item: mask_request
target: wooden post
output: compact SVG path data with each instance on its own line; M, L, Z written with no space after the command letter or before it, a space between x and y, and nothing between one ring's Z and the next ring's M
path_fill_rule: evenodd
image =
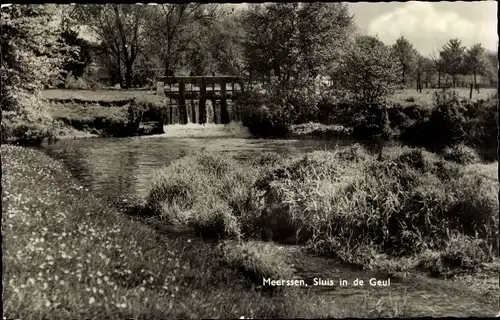
M199 108L199 116L198 123L203 124L205 124L207 119L206 108L206 84L203 78L201 81L200 89Z
M235 106L235 83L233 80L231 83L232 94L231 99L231 120L236 121L237 121L236 117Z
M470 85L470 99L472 99L473 89L474 86L472 82Z
M194 95L193 84L191 84L191 122L193 123L197 123L196 118L196 110L194 102Z
M188 115L186 103L185 98L185 84L183 80L180 80L179 85L179 106L181 113L182 122L183 124L187 124L188 122Z
M226 83L224 80L221 85L221 123L226 124L230 123L229 118L229 114L227 105L226 88Z
M212 82L212 101L213 119L213 123L216 124L218 123L216 105L215 88L215 84L216 83Z

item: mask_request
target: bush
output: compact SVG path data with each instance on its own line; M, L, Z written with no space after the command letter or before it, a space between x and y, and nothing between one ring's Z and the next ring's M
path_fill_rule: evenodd
M99 105L92 105L84 106L77 104L56 104L50 106L52 115L55 119L64 123L78 130L87 131L94 130L101 135L122 137L127 136L132 136L136 134L139 126L129 120L128 107L103 107Z
M87 68L84 74L80 77L76 77L70 72L68 73L64 82L64 87L67 89L76 89L93 90L100 89L104 86L99 82L99 79L96 73Z
M417 266L424 267L429 270L435 275L438 275L448 277L459 273L463 273L470 270L475 271L479 269L484 263L491 262L491 257L482 250L477 249L484 246L484 241L479 239L475 239L463 235L459 233L451 233L445 242L443 250L439 252L428 250L424 251L421 256Z
M238 236L240 229L238 217L244 214L249 190L256 177L257 170L253 169L241 168L233 160L210 154L204 154L193 158L187 157L180 159L160 170L153 181L147 199L148 207L157 215L167 219L173 223L183 223L191 225L200 233L205 235L216 236L220 238Z
M256 209L260 214L259 223L275 232L286 227L297 234L297 239L310 242L311 247L324 254L333 255L352 263L376 264L376 254L388 253L392 256L414 255L427 249L444 250L443 244L449 231L455 231L468 236L477 236L485 240L499 237L481 225L493 226L497 219L498 202L495 192L480 175L464 177L464 169L423 150L416 149L388 150L379 161L363 152L357 163L347 159L357 148L344 152L317 152L291 162L265 175L256 185L255 196L259 196ZM485 247L475 247L485 253Z
M1 125L2 133L1 135L2 143L8 143L24 145L36 145L41 143L46 139L52 139L55 135L52 117L47 112L41 100L34 96L18 93L18 98L14 106L2 106L2 118Z
M492 98L488 100L471 103L467 101L460 101L456 92L448 90L444 90L435 93L434 100L436 105L430 113L424 108L413 107L407 112L407 116L403 116L395 110L391 112L390 118L407 123L398 129L399 133L399 139L415 146L422 146L435 151L442 151L446 148L460 143L475 148L483 158L493 160L498 158L496 153L498 134L497 124L498 116L496 99Z
M279 248L270 244L253 241L236 243L227 241L220 244L220 248L223 258L229 266L238 270L246 277L254 281L254 283L260 286L263 286L263 279L293 279L294 271L285 260L283 251ZM266 287L272 290L281 289L284 287L276 286L278 287Z
M451 147L445 147L443 155L444 159L465 165L476 163L480 161L480 158L475 150L463 144L459 144Z
M163 124L169 124L169 113L166 106L163 102L159 101L155 101L144 99L136 99L129 105L129 111L131 118L135 122L150 122L154 121Z
M158 214L178 222L189 224L204 236L214 236L218 238L254 238L279 241L293 239L299 243L306 243L318 253L336 257L348 263L360 264L366 267L377 267L380 255L387 255L392 258L403 257L416 257L427 250L444 252L450 232L483 240L481 246L474 248L490 258L498 241L498 233L494 227L498 222L498 200L495 180L484 165L476 164L466 166L445 160L437 155L420 149L394 147L386 150L376 158L359 145L328 152L315 152L291 159L281 159L275 155L267 154L255 159L253 165L243 169L237 162L217 156L209 155L181 159L163 170L157 177L149 194L148 203Z
M53 137L52 119L46 111L42 102L38 97L39 92L60 74L59 66L65 58L60 54L62 50L59 33L49 25L52 17L50 8L43 5L14 5L2 8L1 26L2 32L2 64L1 71L2 93L0 97L0 103L2 110L2 142L6 143L27 144L40 144L45 138Z
M288 133L288 126L292 124L293 120L289 116L280 117L280 111L286 111L287 107L283 105L275 99L271 99L267 95L255 92L247 92L241 95L237 102L238 108L242 113L242 122L244 126L248 127L250 133L256 136L286 136Z
M205 199L197 202L193 208L196 212L196 218L190 221L188 225L192 226L195 232L203 237L222 239L231 238L240 238L241 228L238 220L232 209L227 202L223 202L213 197L210 196Z
M352 134L354 138L362 140L372 139L377 137L385 139L389 139L395 135L391 127L391 123L389 117L388 112L386 107L381 105L371 105L357 110L360 110L351 121L351 125L353 128Z
M287 136L290 132L290 127L292 124L301 123L317 119L317 98L313 95L307 94L303 92L292 90L281 89L276 91L263 93L257 92L247 92L241 95L237 102L237 108L242 111L242 121L245 126L249 128L250 133L257 136L275 136L280 137Z

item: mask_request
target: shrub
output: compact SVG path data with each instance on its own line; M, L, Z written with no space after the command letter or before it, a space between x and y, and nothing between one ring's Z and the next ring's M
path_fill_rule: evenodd
M45 138L49 138L53 135L52 128L52 119L46 111L42 102L38 97L40 91L60 74L59 66L64 59L60 40L60 34L49 25L52 17L50 9L44 5L13 5L2 9L1 27L2 31L2 64L1 71L2 91L0 103L2 107L2 142L7 143L30 144L40 144Z
M371 139L376 137L380 137L384 139L390 139L394 134L392 130L387 108L381 105L370 105L370 106L361 108L354 118L351 123L353 130L352 134L354 138L362 140Z
M254 194L257 198L255 210L256 223L283 235L283 228L289 228L289 233L295 233L298 240L310 242L310 247L321 253L336 256L346 261L367 266L375 265L377 254L387 253L392 256L413 255L428 249L444 250L444 240L450 230L469 236L477 236L482 239L497 239L498 235L492 233L490 226L495 225L498 200L492 186L479 176L470 175L464 178L464 169L433 154L419 149L399 149L386 151L379 160L363 152L356 163L348 158L358 147L344 152L317 152L295 160L264 175L256 184ZM486 254L485 247L475 247Z
M443 155L444 159L465 165L479 162L480 158L475 150L463 144L459 144L451 147L445 147Z
M248 128L251 134L258 136L285 136L288 130L287 126L293 122L289 114L282 117L280 117L280 113L286 113L290 106L287 107L280 104L276 99L272 99L267 95L255 92L247 92L241 96L237 103L239 109L242 113L242 124Z
M145 99L136 99L130 104L130 110L131 116L134 121L146 122L150 121L154 121L158 122L162 124L167 124L169 121L169 113L166 106L164 102Z
M282 88L279 90L264 93L256 92L247 92L241 95L237 103L237 108L242 111L242 121L245 126L249 128L250 133L257 136L284 136L288 135L292 124L310 121L317 119L317 99L314 95L292 89Z
M238 217L245 213L249 189L256 177L257 169L244 169L237 166L234 160L211 154L204 154L193 158L187 157L178 160L158 171L153 181L147 199L147 204L156 215L163 217L174 223L186 223L192 226L199 232L205 235L216 236L220 238L238 236L240 228Z
M98 77L96 72L93 72L90 68L86 68L85 73L80 77L75 77L72 72L68 73L64 82L64 87L67 89L79 89L92 90L101 89L103 86L99 81Z
M484 263L491 262L491 257L482 250L477 249L483 247L484 240L476 239L457 233L451 233L448 237L444 245L443 250L439 252L431 250L424 251L421 255L417 266L422 266L428 269L432 274L448 277L459 273L463 273L469 270L478 270Z
M215 238L220 239L239 237L241 228L238 220L229 204L213 197L206 197L204 200L197 202L193 208L197 212L191 216L195 216L197 218L191 220L189 223L193 228L195 232L203 237Z
M35 121L32 120L35 115L23 114L17 114L14 112L3 111L1 125L2 132L1 137L2 143L7 143L25 145L37 145L48 139L53 139L55 135L52 119L42 112L37 115L39 120Z
M252 280L261 287L264 279L293 279L294 271L285 260L284 253L281 249L271 244L253 241L236 243L227 241L221 243L219 247L221 251L223 258L229 266L238 270L246 277ZM280 289L284 287L268 287L272 290Z

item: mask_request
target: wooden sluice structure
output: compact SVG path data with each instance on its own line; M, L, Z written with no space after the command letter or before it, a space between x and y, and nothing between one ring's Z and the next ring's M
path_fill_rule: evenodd
M157 95L162 96L169 99L169 121L172 125L173 111L177 106L180 116L180 122L186 125L189 121L202 124L207 122L207 100L211 101L214 123L218 123L219 118L221 123L226 124L233 120L239 120L239 111L233 107L230 112L228 105L228 99L233 102L238 93L243 91L243 85L239 77L231 76L158 76L156 79L156 85ZM186 102L189 98L191 100L190 109ZM172 90L174 86L178 85L178 90ZM216 108L218 99L220 108ZM220 117L217 113L217 109L220 109ZM198 106L193 102L198 99ZM176 104L171 103L176 100ZM228 91L228 83L230 87Z

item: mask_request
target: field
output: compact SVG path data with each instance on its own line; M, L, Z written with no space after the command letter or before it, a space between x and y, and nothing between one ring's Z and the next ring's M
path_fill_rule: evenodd
M124 100L134 98L143 98L149 100L157 100L162 98L157 97L154 90L98 90L96 91L88 90L51 89L42 92L42 98L49 99L59 99L63 100L70 99L108 101ZM406 89L404 90L397 90L391 97L392 101L404 104L409 104L409 99L414 98L412 104L428 104L432 102L434 92L439 91L436 89L423 89L421 94L414 89ZM479 94L474 91L473 94L473 100L486 99L495 93L497 89L481 89ZM457 88L456 90L462 98L467 99L469 98L469 89L465 88Z
M403 104L430 105L432 104L433 100L434 93L440 90L434 89L422 89L422 93L416 91L416 89L408 89L404 90L398 90L392 95L390 99L395 102ZM476 101L480 99L486 99L490 97L495 94L497 89L481 89L479 94L474 90L472 97L472 101ZM469 100L469 96L470 90L466 88L456 88L455 91L459 94L460 98Z
M99 101L111 101L124 100L133 98L138 97L143 97L152 98L156 97L151 91L141 90L95 90L97 91L89 90L83 90L61 89L51 89L42 91L41 96L45 99L58 99L62 100L73 99Z

